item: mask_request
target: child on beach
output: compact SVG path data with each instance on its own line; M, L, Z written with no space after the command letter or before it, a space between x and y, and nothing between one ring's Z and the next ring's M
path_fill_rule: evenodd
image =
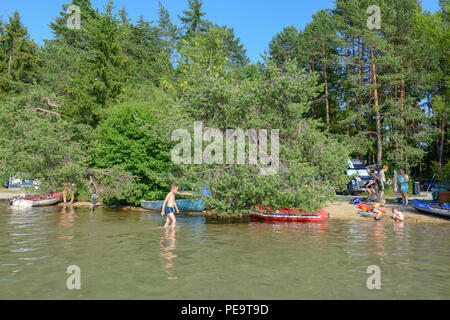
M380 207L385 205L386 201L384 200L383 200L379 203L375 203L373 206L373 212L376 213L375 221L379 221L384 213L384 212L380 210Z
M164 215L167 210L167 214L168 214L164 228L168 227L171 221L172 221L172 228L174 228L176 223L176 219L174 215L174 211L176 208L176 212L179 213L179 210L176 204L175 197L175 196L178 191L178 187L175 183L171 185L171 190L167 195L163 203L161 215L164 216Z
M393 218L396 222L403 222L404 220L404 216L402 212L397 209L393 208L392 211L394 215Z

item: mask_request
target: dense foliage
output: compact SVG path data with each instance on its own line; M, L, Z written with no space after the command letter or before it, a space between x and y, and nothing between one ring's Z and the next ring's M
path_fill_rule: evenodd
M100 194L105 202L138 204L141 199L162 199L171 183L177 182L184 188L197 189L207 184L213 193L207 202L212 209L222 212L244 211L251 205L289 206L310 209L319 208L349 181L344 174L347 158L354 157L376 164L388 163L396 168L405 167L417 177L448 174L448 95L449 1L440 1L441 9L436 13L423 12L419 0L336 0L334 9L318 11L302 31L290 25L273 37L263 63L251 64L240 40L229 26L221 26L209 21L200 0L189 0L180 17L180 27L173 23L168 11L159 3L159 20L153 23L141 18L134 23L128 19L126 9L117 10L110 0L102 10L94 10L90 0L72 0L81 10L81 29L66 27L68 3L50 25L54 36L39 47L30 39L17 11L7 22L0 20L0 178L5 179L11 174L42 180L42 191L60 190L69 183L76 183L79 190L86 189L86 173L92 173L98 183ZM225 135L227 129L239 129L246 133L245 163L237 163L234 152L231 156L217 140L203 141L203 152L224 159L215 164L175 163L171 161L171 152L178 141L171 141L174 129L184 129L194 135L194 122L200 121L205 129L220 129L215 138ZM263 175L261 169L269 164L251 159L251 143L261 129L268 132L268 150L258 150L260 156L269 156L275 141L269 138L274 129L279 131L279 166L276 174ZM381 30L367 29L367 8L378 4L382 13Z

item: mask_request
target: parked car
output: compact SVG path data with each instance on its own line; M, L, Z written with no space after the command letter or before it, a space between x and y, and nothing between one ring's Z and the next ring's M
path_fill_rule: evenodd
M13 189L17 189L19 190L25 187L31 187L35 189L39 189L40 184L40 180L29 180L27 179L23 180L20 178L16 176L10 176L10 177L6 184L7 184L6 188Z
M366 183L370 181L370 175L368 170L360 160L356 159L349 159L348 162L348 167L345 173L349 176L352 177L350 181L347 186L347 194L354 194L360 192L364 192Z
M422 181L421 186L422 191L432 191L439 188L439 181L435 179L426 179Z

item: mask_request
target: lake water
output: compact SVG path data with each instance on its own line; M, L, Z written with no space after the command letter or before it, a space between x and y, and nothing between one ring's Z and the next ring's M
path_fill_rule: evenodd
M450 299L450 229L448 225L434 224L421 225L415 224L396 225L388 219L378 223L371 220L357 222L333 220L317 224L248 222L229 224L206 220L202 217L178 216L178 225L174 231L163 229L164 220L160 215L149 212L122 212L100 208L93 213L83 208L72 209L59 207L37 208L19 211L8 208L6 202L0 202L0 299L408 299ZM80 267L81 290L68 290L66 283L69 276L66 271L71 264ZM368 277L367 268L373 265L380 267L381 290L369 290L366 285Z

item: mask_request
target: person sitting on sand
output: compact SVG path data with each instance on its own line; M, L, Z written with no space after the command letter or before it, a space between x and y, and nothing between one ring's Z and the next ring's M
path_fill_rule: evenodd
M164 201L162 208L161 214L163 217L166 211L166 204L167 206L167 214L168 214L164 228L168 227L171 221L172 221L172 228L174 228L176 223L176 219L174 215L174 209L176 209L176 212L179 213L179 209L178 208L175 200L175 196L178 190L178 186L176 184L172 184L171 186L171 190L167 195Z
M383 200L379 203L375 203L373 206L373 207L372 211L376 214L375 221L379 221L380 220L382 216L385 212L381 211L380 208L381 207L385 205L386 202L387 201Z
M394 215L393 218L396 222L403 222L404 220L404 216L402 212L395 208L393 208L392 211Z

